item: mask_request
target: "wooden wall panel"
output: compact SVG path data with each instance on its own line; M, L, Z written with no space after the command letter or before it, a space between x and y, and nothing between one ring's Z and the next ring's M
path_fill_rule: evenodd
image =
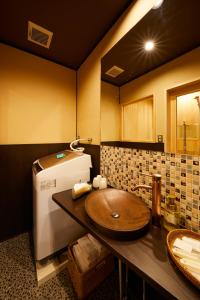
M5 240L13 236L32 229L32 165L33 161L40 157L68 148L69 144L58 143L56 144L34 144L0 145L0 219L0 241ZM92 156L94 168L92 172L94 175L98 172L99 174L100 147L98 147L88 145L85 152L93 155ZM89 148L92 146L92 149Z
M34 160L45 155L59 151L66 148L66 144L62 144L34 144L0 145L0 187L1 185L0 194L0 240L4 240L10 237L31 229L32 227L32 164Z

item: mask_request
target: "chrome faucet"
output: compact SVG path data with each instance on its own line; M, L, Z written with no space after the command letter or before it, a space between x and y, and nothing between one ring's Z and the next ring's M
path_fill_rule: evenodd
M152 190L152 224L158 227L160 227L161 223L161 175L159 174L153 174L152 177L152 186L146 185L136 185L133 190L134 191L140 188L143 188L148 190Z

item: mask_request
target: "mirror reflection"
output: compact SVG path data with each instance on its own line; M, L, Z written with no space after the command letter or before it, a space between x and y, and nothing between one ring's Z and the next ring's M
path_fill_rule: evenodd
M200 92L196 92L198 93L193 93L180 96L177 97L177 151L183 153L199 154L200 138L199 132L200 122Z
M200 54L200 33L198 29L198 11L200 11L200 1L194 0L190 2L183 0L165 0L162 6L158 9L153 9L102 58L101 107L101 141L157 142L159 138L164 139L165 151L194 154L199 154L200 144L200 111L199 106L200 86L194 89L178 91L178 93L174 93L174 89L191 84L196 84L200 77L200 64L199 60ZM153 41L155 46L145 50L146 41ZM173 101L169 101L169 95L173 97Z

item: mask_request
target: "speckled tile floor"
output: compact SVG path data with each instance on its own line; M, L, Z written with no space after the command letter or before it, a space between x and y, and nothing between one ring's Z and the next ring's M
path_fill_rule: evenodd
M52 300L75 300L77 299L72 286L67 270L65 270L39 287L37 285L34 261L32 257L31 248L30 237L28 233L25 233L1 243L0 244L0 300L23 300L27 299ZM113 273L96 289L93 292L87 299L90 300L118 300L118 293L117 274Z

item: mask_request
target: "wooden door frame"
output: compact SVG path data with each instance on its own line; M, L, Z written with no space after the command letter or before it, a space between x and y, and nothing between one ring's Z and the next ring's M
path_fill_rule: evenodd
M200 91L200 79L195 81L184 84L180 86L175 87L171 89L167 90L167 152L172 152L176 153L177 145L177 125L176 127L177 121L177 97L183 95Z

